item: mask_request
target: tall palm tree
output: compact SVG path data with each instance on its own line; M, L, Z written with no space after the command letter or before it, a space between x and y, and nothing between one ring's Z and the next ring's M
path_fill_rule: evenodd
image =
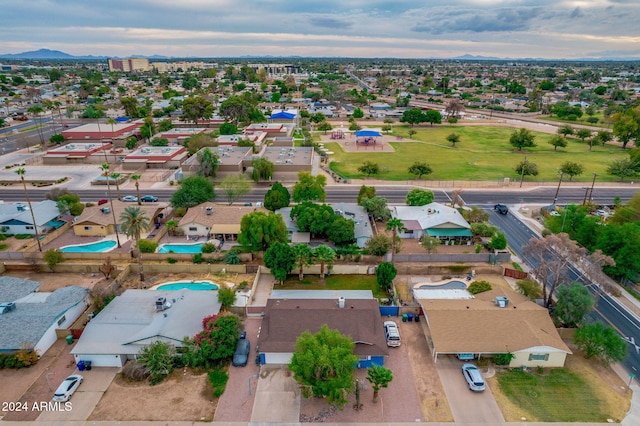
M135 174L130 177L135 183L136 191L137 195L137 199L138 205L141 205L140 193L139 188L139 180L141 179L141 175L139 174Z
M114 227L117 243L117 247L120 248L121 246L118 233L118 226L113 205L112 195L110 187L110 167L108 163L103 163L100 167L102 171L103 176L105 176L107 184L108 196L111 208L112 215L113 219Z
M45 142L44 141L44 135L42 131L41 120L41 115L44 111L42 105L36 104L27 109L27 112L32 113L33 117L37 119L37 126L39 138L40 138L41 146L44 146Z
M139 269L140 281L143 282L145 281L143 266L141 252L139 245L140 238L142 233L150 230L150 220L139 207L130 206L125 208L120 217L124 231L128 237L134 238L137 249L137 257Z
M108 176L111 178L115 180L117 193L117 199L120 200L121 200L121 195L119 187L119 180L121 176L121 173L112 173Z
M313 250L313 255L316 262L320 263L320 279L324 281L325 275L325 263L329 266L332 265L335 259L336 255L335 251L329 247L325 245L320 245Z
M34 228L35 236L37 243L39 251L42 252L42 249L39 237L38 231L38 227L32 207L29 195L24 178L26 171L24 168L20 168L15 171L20 177L25 192L25 196L28 204L32 219Z
M397 232L402 231L406 229L404 226L402 221L398 218L391 218L386 225L386 230L392 231L393 236L392 237L392 243L391 260L393 263L393 258L395 253L396 243Z
M303 271L304 267L310 265L313 260L313 253L309 245L305 244L297 244L293 246L293 249L296 263L299 269L299 280L302 281L303 279Z

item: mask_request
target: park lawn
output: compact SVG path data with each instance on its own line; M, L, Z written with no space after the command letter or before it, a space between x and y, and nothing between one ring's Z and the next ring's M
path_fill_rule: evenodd
M356 170L365 160L377 163L381 166L382 172L371 177L386 180L412 180L417 177L408 173L408 168L416 161L426 162L432 167L433 173L422 178L430 180L472 180L499 181L505 178L520 179L519 175L514 171L514 167L527 155L527 160L538 165L539 176L524 177L526 181L556 181L558 177L558 170L564 161L574 161L584 165L584 175L575 177L574 181L590 182L593 177L592 173L599 173L598 181L616 181L620 179L606 174L607 165L613 160L628 158L628 152L615 145L594 146L590 153L587 145L575 139L568 139L568 147L555 150L548 142L554 135L535 132L537 146L518 152L510 145L509 138L514 129L501 127L479 126L436 126L413 128L418 132L413 136L414 142L389 142L396 152L384 152L366 151L353 153L344 151L339 143L325 143L326 147L335 153L331 156L331 169L346 178L364 179L365 175ZM446 140L446 136L454 132L462 136L455 148ZM395 133L407 138L409 127L404 126L395 128Z
M538 119L550 121L558 123L564 123L570 125L580 124L589 126L598 127L605 129L609 127L610 125L605 118L602 111L598 111L593 115L600 120L596 123L590 123L586 120L590 117L586 114L583 114L583 116L574 121L563 119L556 116L551 116L543 115L535 117Z
M533 371L525 372L517 369L507 371L497 372L498 393L508 399L509 403L518 407L519 415L525 417L527 421L548 422L600 422L605 423L607 419L617 417L614 413L608 411L608 404L597 396L597 391L579 376L567 369L558 369L546 370L542 374ZM504 417L508 421L519 421L521 418L513 419Z
M374 275L337 275L325 276L324 284L320 282L319 275L304 275L303 280L300 281L297 274L288 276L283 285L276 285L275 289L292 290L298 290L302 289L313 290L371 290L375 298L382 297L386 297L384 293L380 291Z

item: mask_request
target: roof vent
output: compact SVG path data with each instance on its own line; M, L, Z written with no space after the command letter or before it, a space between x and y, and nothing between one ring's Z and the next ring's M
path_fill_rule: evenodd
M497 306L501 308L505 308L508 304L509 300L508 301L508 297L504 296L498 296L495 298L495 302Z
M206 207L205 212L206 215L212 215L213 213L213 207L209 206L210 207Z
M166 297L158 297L155 302L155 307L156 311L163 311L170 308L171 304L166 300Z
M339 296L338 301L339 308L344 308L345 306L345 299L344 297L340 297Z

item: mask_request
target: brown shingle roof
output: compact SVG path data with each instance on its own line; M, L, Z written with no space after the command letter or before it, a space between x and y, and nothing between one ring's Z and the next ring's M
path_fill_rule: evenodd
M107 226L113 224L113 215L110 213L103 213L102 209L106 207L111 208L110 202L99 206L86 207L78 218L73 226L88 223ZM116 219L120 224L120 216L126 207L138 207L145 212L146 217L152 220L157 214L168 206L167 202L149 203L143 203L140 207L136 203L124 202L117 200L113 200L113 208Z
M475 299L453 300L431 299L420 299L419 301L426 315L436 353L497 353L514 352L536 347L550 347L566 353L572 353L560 337L546 309L537 305L518 293L501 290L493 290L488 292L478 294ZM506 308L500 308L494 303L495 296L506 296L510 299Z
M261 352L293 353L297 337L305 331L315 333L319 331L321 325L326 324L329 328L339 330L342 334L350 336L356 344L354 351L356 355L364 355L379 356L388 354L377 299L346 299L344 308L339 308L337 299L269 299L266 306L265 313L258 342Z
M194 223L203 225L210 228L212 232L216 232L215 225L238 225L238 232L242 217L247 214L257 211L263 211L269 213L265 208L252 206L223 205L210 202L206 202L190 208L185 215L179 222L179 226L182 226ZM207 207L213 208L213 214L209 215L206 214Z

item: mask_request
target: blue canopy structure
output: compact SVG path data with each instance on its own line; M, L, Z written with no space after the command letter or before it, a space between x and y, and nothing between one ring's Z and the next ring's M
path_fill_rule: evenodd
M380 137L382 136L381 132L374 130L361 130L355 132L356 137Z
M296 116L295 114L282 111L271 115L269 118L270 119L284 119L293 120Z
M117 117L119 118L115 118L114 121L121 123L130 121L132 119L128 117Z

